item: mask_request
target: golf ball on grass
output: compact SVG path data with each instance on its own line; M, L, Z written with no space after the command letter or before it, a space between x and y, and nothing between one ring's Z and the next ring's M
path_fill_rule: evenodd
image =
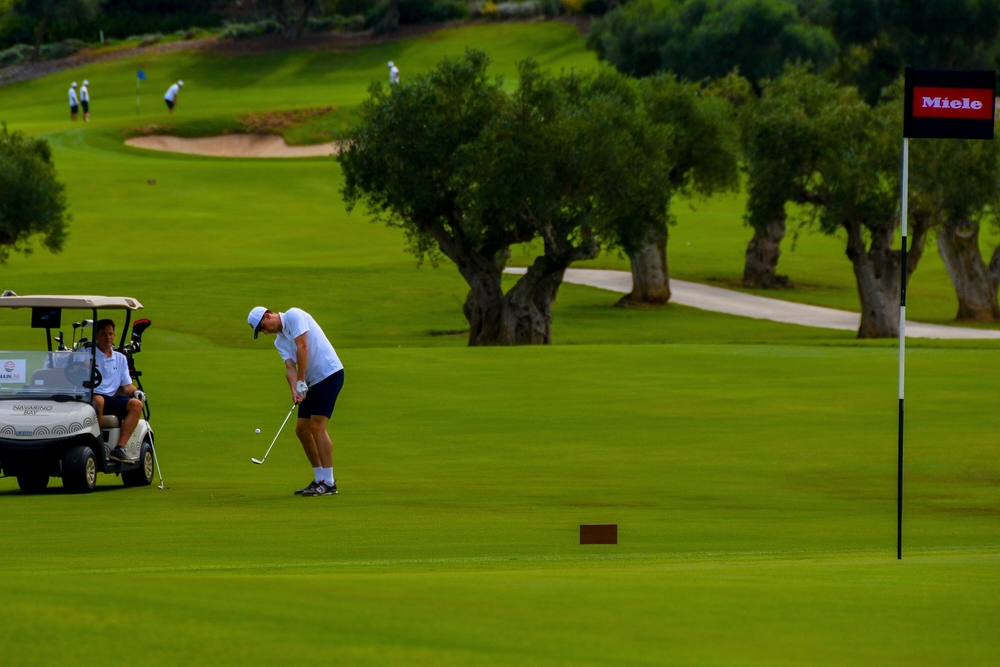
M261 432L259 428L257 429L255 429L255 434L260 434Z

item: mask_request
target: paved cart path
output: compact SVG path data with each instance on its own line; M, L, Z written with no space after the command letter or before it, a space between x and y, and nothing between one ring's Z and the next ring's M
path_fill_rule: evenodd
M692 282L670 279L671 302L704 310L805 326L856 331L861 323L859 313L780 300ZM564 281L608 290L624 294L632 290L631 273L623 271L571 268L566 271ZM921 323L906 320L906 337L945 339L1000 339L1000 330L977 329ZM504 270L508 274L523 275L527 269L523 267L510 267Z

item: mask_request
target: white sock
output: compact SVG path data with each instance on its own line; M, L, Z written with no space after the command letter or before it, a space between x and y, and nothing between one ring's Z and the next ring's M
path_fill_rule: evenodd
M323 479L327 484L334 484L333 471L333 467L327 468L321 468Z
M324 469L321 467L313 467L314 475L314 481L317 483L324 481Z

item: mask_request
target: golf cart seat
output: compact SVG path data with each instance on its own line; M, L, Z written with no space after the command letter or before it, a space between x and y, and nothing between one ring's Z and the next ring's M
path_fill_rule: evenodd
M101 424L100 425L102 429L110 429L119 428L120 424L118 417L113 415L104 415L101 420Z
M75 389L75 385L66 378L65 369L60 368L48 369L43 368L33 372L31 379L31 386L39 386L47 388Z

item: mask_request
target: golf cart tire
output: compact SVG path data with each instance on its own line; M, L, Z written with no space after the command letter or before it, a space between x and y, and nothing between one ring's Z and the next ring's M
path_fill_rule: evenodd
M64 489L70 493L89 493L95 488L97 471L96 460L93 450L89 447L81 445L70 448L64 459L63 464L62 480Z
M49 480L49 475L45 474L26 474L17 476L17 483L22 492L27 493L39 493L43 491L47 488Z
M139 466L137 469L121 473L122 482L125 487L149 486L153 481L154 465L154 461L152 449L147 439L143 441L139 457Z

